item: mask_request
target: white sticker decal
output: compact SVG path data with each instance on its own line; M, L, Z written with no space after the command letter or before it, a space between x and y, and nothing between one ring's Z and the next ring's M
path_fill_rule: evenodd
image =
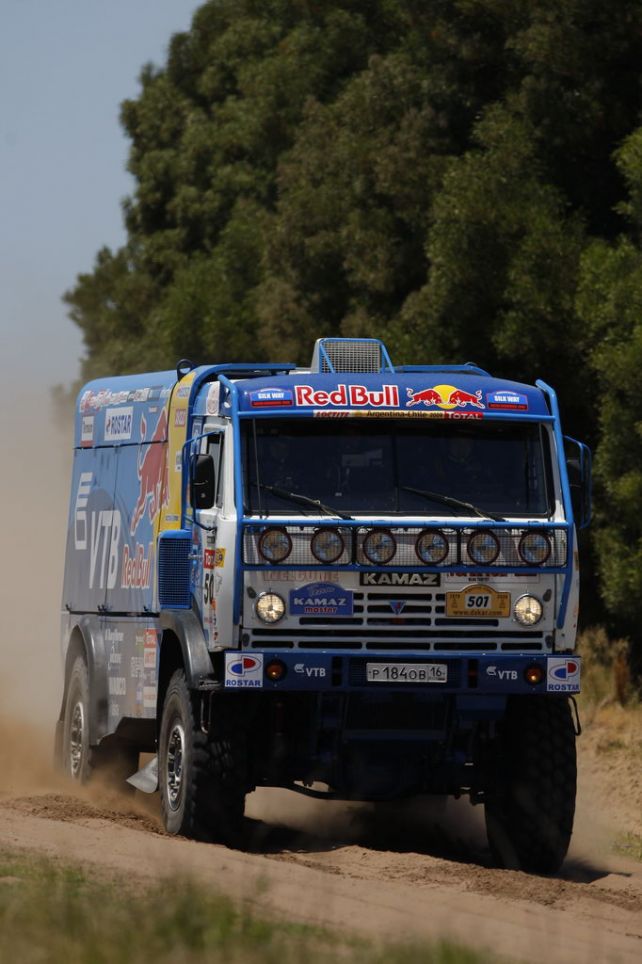
M573 658L559 657L550 657L547 661L547 692L574 693L580 691L580 664L579 660Z
M117 442L130 440L132 435L133 421L133 406L121 408L108 408L105 413L105 421L104 440L107 442Z
M220 397L220 384L218 381L211 384L209 388L206 403L206 415L216 415L219 413Z
M263 654L247 655L235 652L225 654L225 674L224 687L229 688L263 688Z
M81 432L81 444L83 447L92 445L94 436L94 422L95 416L91 415L86 415L82 417Z
M156 709L157 695L156 686L143 686L143 704L144 708Z

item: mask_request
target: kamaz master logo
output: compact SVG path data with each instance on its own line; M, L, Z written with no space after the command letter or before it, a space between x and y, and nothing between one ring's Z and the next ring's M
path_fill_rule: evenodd
M290 592L290 601L289 610L291 615L328 617L349 616L353 615L353 593L334 584L321 582L306 585Z

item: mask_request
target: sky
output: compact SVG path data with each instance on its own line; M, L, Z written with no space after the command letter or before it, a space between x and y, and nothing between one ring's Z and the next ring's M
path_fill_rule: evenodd
M125 239L120 201L133 191L134 183L126 169L129 144L118 122L120 102L139 95L139 72L145 63L164 64L171 34L189 28L198 0L0 0L0 297L0 375L3 383L22 377L26 365L42 387L72 383L78 376L83 347L80 333L68 317L60 296L74 285L78 273L91 271L96 253L103 245L119 247Z

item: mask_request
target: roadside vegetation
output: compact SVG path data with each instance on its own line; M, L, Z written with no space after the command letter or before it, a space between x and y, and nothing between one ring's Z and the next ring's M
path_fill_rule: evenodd
M145 882L105 877L99 879L80 870L37 857L0 853L0 962L63 964L139 964L155 962L250 964L329 964L334 961L355 964L486 964L492 958L448 943L426 944L375 944L316 927L294 924L258 916L248 903L236 904L205 886L185 878L149 886Z
M617 809L621 826L613 833L611 847L616 854L642 861L642 701L640 691L630 670L628 641L610 639L605 630L599 627L584 631L578 638L578 651L582 658L582 690L578 703L583 730L578 746L580 754L580 766L589 771L598 812L609 815L615 786L618 794Z
M579 702L581 709L592 719L600 710L615 705L635 711L640 708L640 691L631 672L629 656L630 645L627 639L612 639L602 626L588 628L579 634L577 642L577 652L583 659L581 684L582 690Z

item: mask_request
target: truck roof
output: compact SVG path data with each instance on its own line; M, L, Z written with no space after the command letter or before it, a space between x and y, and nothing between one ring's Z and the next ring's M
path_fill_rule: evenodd
M550 413L543 393L539 388L504 379L496 379L478 369L430 368L407 371L398 370L367 374L342 372L313 373L299 370L283 375L242 379L236 382L239 412L267 412L284 415L290 412L299 414L308 413L318 415L324 412L368 412L389 411L399 415L422 414L434 417L486 417L501 413L509 413L513 416L548 417Z
M182 384L176 370L99 379L86 384L79 394L76 409L75 445L134 444L151 441L158 414L174 391L188 397L194 415L229 414L227 392L216 383L221 376L234 383L239 414L286 415L376 414L453 418L480 418L507 415L511 417L546 418L550 413L544 393L538 387L492 376L473 365L406 367L376 373L348 372L313 372L286 364L231 364L200 367L191 371ZM212 385L216 385L214 409L212 405Z

